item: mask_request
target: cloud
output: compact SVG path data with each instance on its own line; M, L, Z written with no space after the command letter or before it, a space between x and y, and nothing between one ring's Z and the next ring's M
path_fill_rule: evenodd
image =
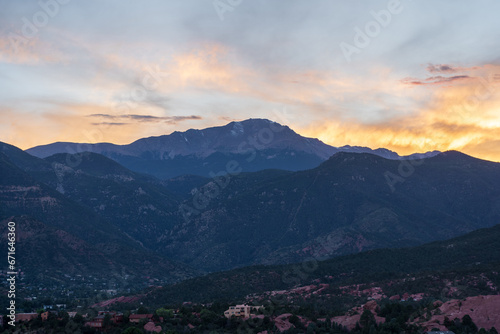
M230 117L228 116L219 116L218 119L229 123L235 121L241 121L242 119Z
M409 85L438 85L469 79L471 79L471 77L467 75L458 75L456 76L447 77L441 76L434 76L421 80L413 78L406 78L401 81L403 83Z
M421 89L412 89L404 95L414 94L421 103L413 113L397 115L384 120L373 122L364 122L360 120L335 117L323 122L318 122L305 128L299 129L300 133L312 137L316 137L333 146L353 145L366 146L373 148L384 147L395 151L401 154L410 154L417 151L422 152L436 150L444 151L449 150L458 150L476 157L500 162L500 152L497 147L500 140L500 86L495 79L495 74L499 72L500 66L490 64L474 68L467 78L459 79L461 84L453 85L423 85ZM439 82L442 78L431 77L430 81ZM407 89L408 85L401 85Z
M190 120L200 120L203 118L197 115L183 116L167 116L165 117L149 115L127 114L123 115L101 114L89 114L88 117L100 118L114 120L129 120L143 122L155 122L153 123L164 122L170 124L176 124L183 121ZM110 123L103 122L99 123L92 123L95 124L125 125L129 123Z
M426 68L428 72L433 73L454 73L460 71L462 71L462 68L458 67L455 67L451 65L441 64L428 64L427 68Z
M495 42L499 25L497 15L500 3L492 1L486 6L435 4L431 16L427 5L404 4L405 9L348 64L339 49L340 41L352 41L355 26L363 29L372 17L369 9L359 3L290 0L287 4L248 2L227 12L222 23L210 2L169 2L153 1L149 7L132 1L98 3L94 1L76 2L60 7L57 19L51 19L34 37L16 45L12 43L11 32L21 34L24 17L31 19L41 8L37 2L7 2L0 14L0 134L2 139L25 148L55 141L64 141L128 143L138 138L185 130L194 125L198 128L213 126L236 119L263 117L273 119L312 136L317 135L335 145L366 145L385 146L406 154L433 146L430 137L439 149L483 147L480 142L496 143L498 126L498 92L485 93L478 80L500 72L497 67L485 66L499 60ZM386 3L373 4L375 11L383 9ZM286 108L287 112L276 115L273 110ZM424 26L419 18L424 16L427 20Z
M462 81L474 78L469 74L472 72L477 72L477 70L481 70L481 66L464 67L447 64L435 64L429 63L426 68L427 72L435 75L433 75L424 79L413 78L411 77L405 78L401 80L402 83L408 85L420 86L429 85L438 85L449 84ZM451 75L449 76L443 76L445 75Z
M34 113L23 111L24 106L7 107L0 103L0 140L24 149L58 141L65 141L87 143L110 142L118 144L127 144L144 137L164 135L176 131L182 131L192 127L192 122L202 122L204 118L198 115L188 115L158 116L144 113L140 114L140 107L137 113L120 115L114 113L113 107L109 105L88 104L73 102L59 103L47 100L43 102L47 110Z
M160 108L160 109L165 111L169 111L169 104L170 98L163 96L163 94L156 92L152 91L148 91L148 93L144 99L143 99L142 103L152 106Z
M173 124L177 122L188 120L201 120L202 118L201 116L193 115L189 116L175 116L169 117L168 121L172 123L170 124Z
M477 144L473 143L464 147L463 151L470 152L474 152L471 153L484 159L495 161L500 161L498 153L500 145L500 140L487 140Z
M131 114L133 115L127 115L119 116L119 118L128 118L132 120L135 120L143 122L156 122L170 119L170 117L160 117L149 115L135 115Z
M91 123L92 125L99 126L106 125L113 126L117 126L128 125L129 123L110 122L101 122L97 123Z

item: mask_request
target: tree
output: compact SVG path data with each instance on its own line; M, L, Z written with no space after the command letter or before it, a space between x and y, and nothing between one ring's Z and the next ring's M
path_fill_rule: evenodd
M372 325L376 325L376 323L375 318L372 312L368 310L364 310L360 318L360 326L364 329L368 330Z
M474 333L478 331L478 329L477 327L472 320L470 316L466 314L462 319L462 325L466 331Z
M307 334L314 334L317 327L315 323L310 323L307 328Z
M137 328L133 327L130 327L126 329L121 333L124 334L143 334L143 331Z
M108 312L104 317L103 322L103 327L106 328L110 326L111 324L111 316Z
M303 329L305 328L298 316L294 315L292 315L289 320L289 322L295 326L295 327L299 329Z
M144 306L140 306L137 311L136 313L139 314L149 314L149 310L145 307Z
M212 323L218 319L219 317L218 315L211 311L207 309L202 309L200 313L200 316L201 320L205 323Z
M79 313L78 313L74 316L73 320L75 323L82 324L84 323L84 319L82 315Z
M173 310L170 309L160 308L156 310L156 314L160 317L162 317L165 319L169 319L173 317L174 315L174 314Z

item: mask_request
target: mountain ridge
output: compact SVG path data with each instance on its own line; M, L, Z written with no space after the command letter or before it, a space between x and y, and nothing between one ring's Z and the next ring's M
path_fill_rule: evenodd
M165 286L157 291L148 302L155 303L165 300L180 302L188 300L192 302L232 302L265 293L266 298L272 299L276 292L313 284L319 287L324 284L336 286L371 283L386 281L390 284L399 278L405 279L422 275L423 281L427 277L434 277L443 273L456 278L460 272L490 272L498 268L500 261L500 253L496 251L500 246L500 224L491 227L476 230L461 236L441 241L436 241L417 246L393 249L377 249L355 254L340 256L325 260L315 257L309 258L306 262L276 265L256 265L213 273ZM196 290L197 285L205 288L201 290ZM415 285L419 284L420 279L415 281ZM411 279L405 285L411 284Z
M89 200L88 196L92 191L92 186L111 187L115 181L104 175L102 180L90 177L79 171L66 166L64 176L57 175L58 168L50 162L34 157L10 145L0 143L0 221L2 221L2 239L6 237L7 221L14 221L22 246L18 255L18 259L26 275L31 279L43 277L43 282L65 282L72 285L72 277L66 277L62 268L68 266L66 274L79 275L88 274L102 278L103 283L116 280L125 273L134 279L119 280L118 287L123 288L131 284L143 284L148 274L162 280L173 281L199 274L197 270L171 260L145 247L124 231L124 228L87 204L82 198ZM71 186L77 186L83 192L81 196L67 196L73 193ZM13 156L20 166L13 163L8 156ZM66 192L57 186L60 182L66 187ZM130 200L131 211L135 208ZM107 158L99 156L106 160L115 163ZM119 176L118 181L124 182ZM85 168L85 162L80 166ZM150 190L145 188L145 194ZM34 280L37 285L41 282Z
M419 159L434 156L440 152L435 151L404 156L383 148L373 149L355 146L332 147L315 138L309 138L301 136L287 126L265 119L250 119L239 122L231 122L226 125L197 130L192 129L182 132L176 131L168 135L154 136L139 139L129 144L119 145L108 143L87 144L66 142L59 142L33 147L25 151L41 159L57 153L78 153L89 151L102 154L118 162L133 171L150 174L162 179L166 179L186 174L191 174L208 177L210 171L215 172L224 169L224 165L231 160L237 160L245 171L255 171L272 168L296 171L314 168L334 154L341 151L361 153L372 153L390 159L398 160L405 159Z
M448 238L497 223L500 218L500 164L481 160L459 153L449 152L420 161L418 165L412 166L409 174L398 174L402 161L389 160L370 154L358 154L342 152L334 155L315 169L277 174L266 178L267 171L245 174L234 177L218 196L210 197L210 189L199 189L198 193L187 197L185 204L196 208L196 198L207 191L208 204L198 213L188 217L187 221L175 228L174 238L168 243L167 250L184 259L192 265L203 267L212 263L219 271L234 266L261 263L286 263L295 262L321 252L323 256L335 256L373 248L415 245L428 241ZM392 187L384 176L388 173L397 174L401 181ZM175 249L181 249L190 248L190 253L176 253ZM189 239L181 238L183 234L190 235ZM241 261L233 263L230 259Z
M451 237L494 224L499 215L500 205L500 164L477 159L458 152L445 152L433 157L419 160L391 160L369 153L338 152L312 169L299 171L268 169L255 172L241 168L241 172L225 180L192 176L185 176L165 181L131 171L109 158L97 153L57 154L43 160L11 147L8 151L31 176L64 194L66 198L88 209L94 214L117 227L131 239L148 249L168 258L176 258L192 267L209 272L260 263L268 264L297 262L316 254L329 257L383 247L398 247ZM186 214L186 206L194 210ZM67 162L79 162L72 165Z

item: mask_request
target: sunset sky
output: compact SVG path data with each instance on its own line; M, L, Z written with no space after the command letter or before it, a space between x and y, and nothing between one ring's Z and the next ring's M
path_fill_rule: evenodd
M301 135L318 138L333 146L353 145L388 148L402 154L435 150L458 150L483 159L500 161L500 1L402 1L258 0L85 1L69 0L14 1L0 0L0 140L24 149L57 141L129 143L139 138L219 125L249 118L267 118L289 126Z

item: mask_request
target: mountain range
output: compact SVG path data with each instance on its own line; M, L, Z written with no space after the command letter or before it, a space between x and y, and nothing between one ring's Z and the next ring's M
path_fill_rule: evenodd
M29 274L46 276L55 280L66 280L60 269L69 265L68 273L75 275L87 272L102 277L135 274L136 280L156 278L164 282L174 282L205 273L258 264L276 264L298 262L311 258L322 259L374 249L414 246L432 241L452 238L480 228L492 226L500 222L500 164L473 158L456 151L387 158L380 155L387 150L339 152L317 140L301 137L287 127L265 120L250 120L221 127L145 139L127 146L96 143L91 152L62 153L65 144L55 144L23 151L9 144L0 143L0 221L18 220L20 235L30 247L18 255ZM134 154L139 165L154 161L166 164L176 159L192 159L190 167L183 170L187 174L194 169L219 171L207 161L217 155L221 170L228 170L228 162L234 161L229 169L233 173L186 175L165 179L156 177L152 172L132 170L109 156L119 153L128 159ZM265 169L270 153L283 157L282 162L291 163L292 169ZM238 152L238 139L254 147L255 151ZM249 166L257 161L253 171L240 162L252 157ZM314 161L313 168L299 167L301 162ZM194 140L196 136L211 138L205 146L203 139ZM111 147L115 150L97 152L99 147ZM161 146L164 140L172 140L172 146Z
M208 177L211 172L215 173L225 170L228 161L235 160L246 173L266 169L280 169L294 171L314 168L337 152L370 153L389 159L410 159L430 157L440 153L436 151L402 157L396 153L386 149L372 149L365 147L350 146L336 147L330 146L317 139L301 136L288 127L266 119L249 119L239 122L232 122L226 125L199 130L190 129L184 132L174 132L168 135L140 139L128 145L118 145L107 143L88 144L82 143L60 142L31 148L26 151L37 157L44 158L59 153L79 153L87 151L104 155L114 160L133 171L152 175L161 179L167 179L181 175L190 174Z
M211 271L258 263L287 263L300 261L312 256L325 258L382 247L400 247L451 238L479 228L492 226L500 222L500 164L476 159L458 152L450 151L424 160L403 178L398 172L402 166L400 161L390 160L370 154L338 153L316 168L304 171L293 172L270 170L233 176L216 196L211 196L218 181L213 181L186 197L181 208L187 219L175 227L164 246L167 252L193 266ZM389 176L393 174L400 178L399 183L393 184Z

